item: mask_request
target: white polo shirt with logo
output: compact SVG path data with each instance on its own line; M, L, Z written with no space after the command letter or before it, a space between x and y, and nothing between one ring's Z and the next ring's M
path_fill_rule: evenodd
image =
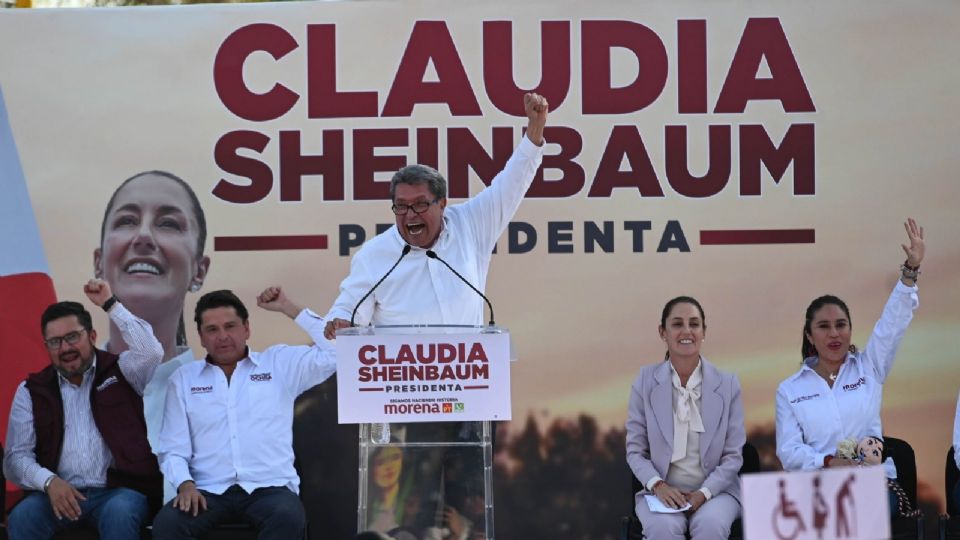
M883 312L863 350L848 355L840 370L832 388L812 369L819 359L815 357L805 359L799 371L782 382L779 386L776 397L776 431L777 455L786 471L822 469L824 456L835 454L837 445L841 440L852 437L859 441L866 436L883 436L880 414L882 395L882 386L890 372L902 337L919 303L916 286L909 287L898 281L885 306ZM892 462L887 461L888 476L896 477Z
M212 493L221 494L232 485L237 484L249 493L258 488L282 486L299 493L299 478L295 470L292 435L294 401L301 393L329 378L336 370L335 347L323 337L324 319L305 308L294 321L308 332L315 342L312 346L275 345L259 353L251 351L237 364L229 383L222 369L205 361L188 363L171 376L168 386L158 452L162 473L176 487L185 481L193 480L198 488Z

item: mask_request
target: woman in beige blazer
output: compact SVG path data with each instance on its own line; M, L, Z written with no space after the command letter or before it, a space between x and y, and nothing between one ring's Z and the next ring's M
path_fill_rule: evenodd
M657 540L674 538L683 539L688 530L692 539L727 539L732 522L740 515L740 489L738 473L743 461L742 454L745 436L740 384L736 376L722 372L699 354L706 330L704 311L698 302L690 297L677 297L667 303L662 312L659 333L667 348L666 361L643 367L632 386L628 413L626 447L627 461L633 473L646 489L637 494L634 508L646 538ZM677 509L690 505L686 511L675 513L654 513L644 498L651 493L668 508Z

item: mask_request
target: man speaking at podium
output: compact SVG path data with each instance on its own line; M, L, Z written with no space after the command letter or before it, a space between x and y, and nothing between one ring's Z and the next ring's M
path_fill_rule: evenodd
M543 133L548 114L547 99L529 92L523 99L528 122L526 133L504 168L482 192L462 204L448 206L446 180L437 170L423 165L406 166L393 175L390 188L395 226L366 242L352 258L350 273L341 284L340 293L326 317L325 337L333 340L337 329L356 325L482 325L485 285L493 248L514 215L540 166L543 153ZM439 454L428 452L417 468L422 472L422 484L438 486L440 492L423 496L435 503L433 509L426 509L426 521L415 517L415 523L398 523L394 525L442 532L440 538L483 535L483 518L470 512L470 497L457 497L457 489L447 490L459 477L483 474L482 454L472 455L469 449L448 450ZM478 442L481 435L480 422L447 422L395 425L394 440L429 442L449 441ZM434 534L424 533L423 538L434 538Z
M393 175L390 190L396 225L366 242L352 258L350 273L341 284L340 293L326 317L325 337L333 340L336 329L350 326L351 316L357 325L415 325L432 324L455 325L482 325L484 300L439 261L431 261L428 251L441 258L480 291L484 290L491 256L497 240L517 210L540 165L543 152L543 132L548 113L548 103L544 97L530 92L523 97L528 123L526 134L504 168L482 192L462 204L447 206L447 182L438 171L423 165L408 165ZM375 288L368 298L363 298Z

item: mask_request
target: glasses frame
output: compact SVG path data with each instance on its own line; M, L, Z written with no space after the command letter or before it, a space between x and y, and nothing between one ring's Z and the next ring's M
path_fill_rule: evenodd
M48 350L53 350L51 351L59 350L65 341L68 345L74 345L80 342L84 332L88 332L85 328L81 328L78 330L72 331L63 335L50 338L45 338L43 341Z
M400 216L406 215L411 210L418 215L425 213L432 205L437 204L440 200L439 196L433 200L428 202L426 201L419 201L412 204L397 204L395 203L391 205L391 209L394 214ZM422 210L418 211L415 207L419 205L425 205Z

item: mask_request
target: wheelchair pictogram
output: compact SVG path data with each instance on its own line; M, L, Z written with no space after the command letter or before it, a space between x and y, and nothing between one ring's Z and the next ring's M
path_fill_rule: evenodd
M778 483L779 487L779 502L774 511L772 518L773 529L779 540L792 540L798 536L806 530L804 522L796 507L795 502L787 498L785 479L780 479Z

